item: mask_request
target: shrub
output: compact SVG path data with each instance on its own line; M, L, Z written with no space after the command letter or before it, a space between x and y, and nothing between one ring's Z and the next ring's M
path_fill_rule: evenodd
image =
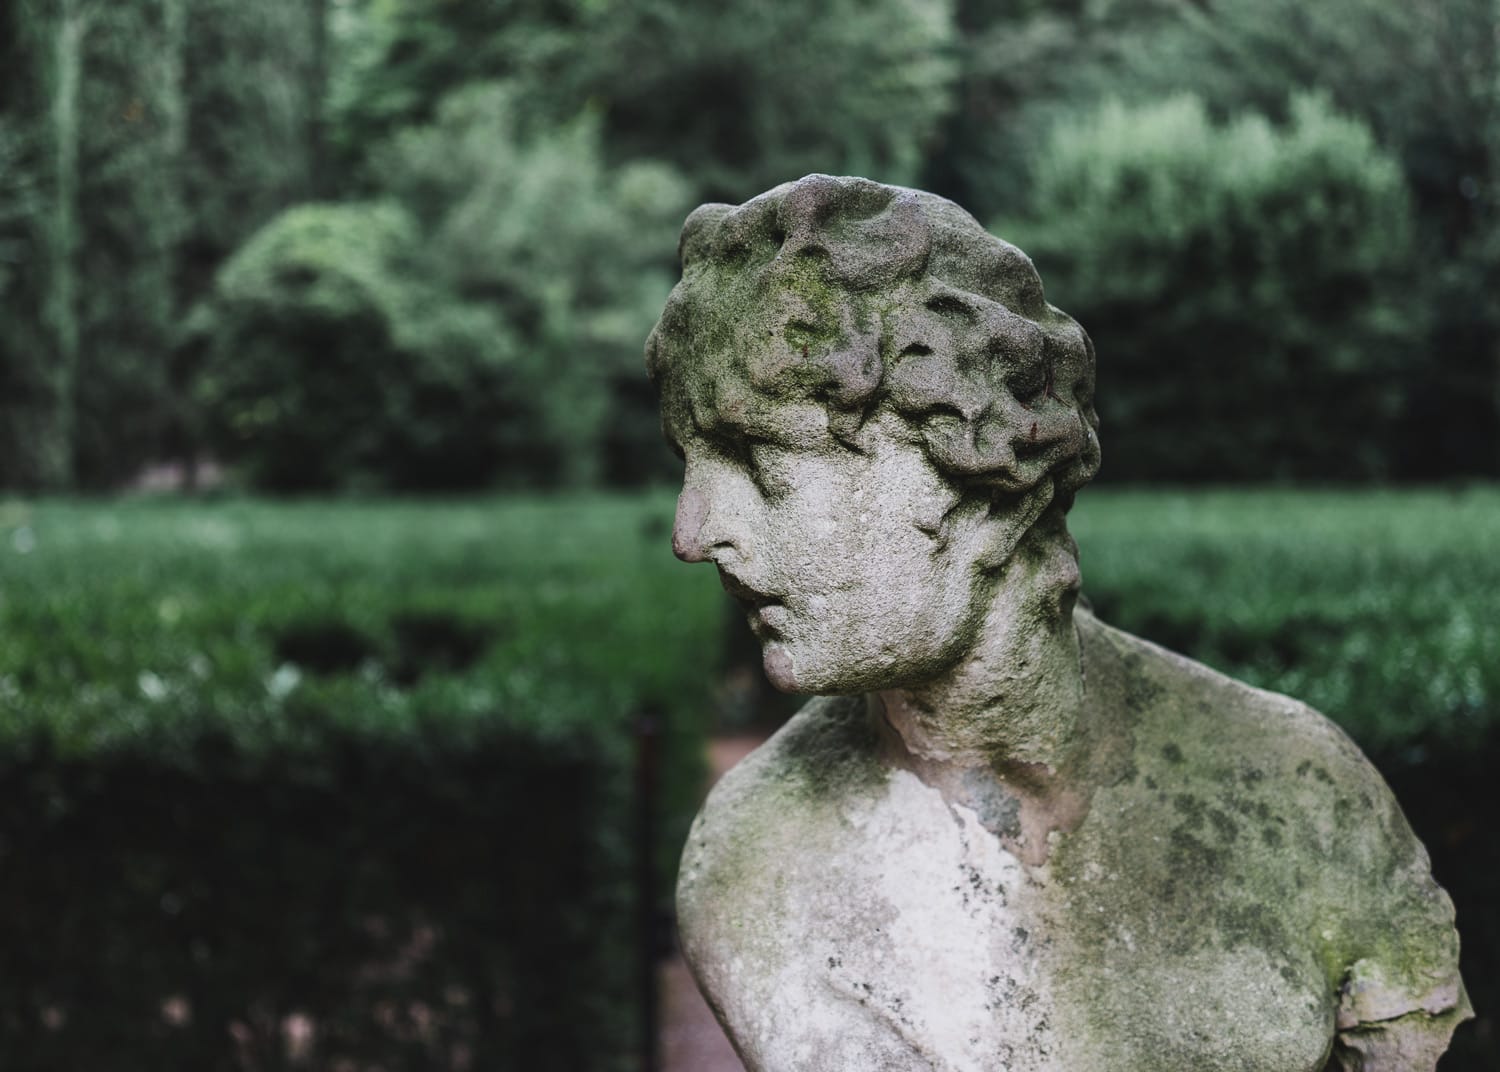
M1500 474L1500 301L1500 241L1500 109L1496 108L1500 50L1496 45L1497 8L1492 0L1396 4L1381 0L1224 0L1208 5L1160 5L1170 15L1135 38L1130 27L1115 40L1117 61L1107 75L1113 87L1137 97L1160 96L1191 85L1215 115L1250 108L1275 117L1285 114L1289 85L1326 92L1339 110L1368 124L1380 144L1400 161L1412 193L1421 270L1409 273L1400 299L1427 311L1429 326L1405 389L1405 419L1393 447L1406 479Z
M497 712L477 711L466 728L434 718L382 733L353 733L330 726L305 726L300 747L255 748L209 717L197 720L166 748L148 732L104 750L63 752L48 734L8 742L0 759L0 789L8 802L0 831L0 1060L8 1070L337 1068L341 1062L412 1070L436 1067L620 1069L634 1045L635 1011L628 785L617 750L580 727L538 733Z
M412 220L394 204L306 205L286 211L251 238L220 272L213 300L195 320L209 352L200 389L216 420L218 447L228 459L243 463L254 486L303 492L340 487L443 488L480 486L492 480L510 440L511 396L504 363L514 355L504 325L477 306L461 306L422 281L414 265L419 240Z
M662 902L699 792L711 657L701 646L721 625L718 585L673 560L666 537L667 498L447 503L0 503L0 789L10 803L0 825L0 1059L6 1069L333 1068L343 1059L395 1069L442 1067L620 1070L638 1022L633 911L632 715L653 710L662 724L657 854ZM317 1028L305 1052L288 1041L306 1023Z
M1083 323L1098 345L1104 472L1111 479L1242 480L1372 477L1389 470L1404 375L1422 327L1416 304L1404 293L1413 268L1406 189L1398 166L1357 122L1334 115L1318 97L1297 99L1288 126L1278 128L1253 115L1216 127L1193 97L1133 108L1115 103L1057 126L1036 167L1029 216L995 226L1035 256L1053 300Z
M516 482L589 484L604 476L633 481L662 470L671 458L661 443L655 401L643 371L642 346L674 281L677 231L691 203L685 183L667 166L640 161L610 170L603 162L598 119L589 113L541 134L523 135L518 129L515 91L504 84L472 86L445 99L431 124L406 129L375 155L383 187L410 209L425 237L420 253L423 274L470 308L483 308L511 331L515 347L507 368L514 397L508 477Z
M432 123L404 130L376 155L388 203L302 206L286 212L253 237L226 265L197 327L210 352L202 390L218 417L220 450L245 464L255 486L280 490L347 488L442 489L488 486L638 482L669 465L640 351L672 282L676 232L689 203L685 184L665 166L641 162L608 171L600 158L598 124L589 116L532 138L516 133L510 89L484 84L446 99Z

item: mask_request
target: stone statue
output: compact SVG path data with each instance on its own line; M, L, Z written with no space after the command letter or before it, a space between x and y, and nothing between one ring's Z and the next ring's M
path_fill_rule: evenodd
M672 541L682 560L714 563L762 645L765 671L779 689L817 695L783 730L721 781L696 821L683 857L678 899L683 947L702 988L751 1072L1429 1072L1470 1010L1459 975L1452 907L1384 782L1341 731L1302 703L1243 685L1101 622L1078 603L1080 572L1064 515L1099 465L1093 347L1080 326L1047 302L1031 261L944 198L859 179L812 175L737 206L706 204L689 216L680 241L683 275L646 347L669 442L687 463Z

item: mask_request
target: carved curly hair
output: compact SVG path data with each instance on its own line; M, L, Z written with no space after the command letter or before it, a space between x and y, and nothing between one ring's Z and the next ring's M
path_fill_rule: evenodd
M1092 344L1078 323L1044 301L1041 280L1025 253L988 233L966 211L936 195L855 178L810 175L735 206L709 203L696 209L684 224L679 249L683 273L646 345L647 368L667 407L685 407L695 421L729 425L747 437L786 438L777 412L793 402L818 402L826 408L828 433L855 446L862 426L882 405L890 408L913 429L937 469L959 486L995 495L1025 492L1048 477L1054 482L1053 502L1066 511L1075 493L1096 473L1101 459L1093 397L1095 360Z

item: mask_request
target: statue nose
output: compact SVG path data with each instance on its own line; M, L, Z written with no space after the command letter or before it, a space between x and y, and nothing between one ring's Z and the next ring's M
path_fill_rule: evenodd
M709 504L707 499L701 491L693 487L685 487L679 496L672 535L673 553L682 561L691 563L706 561L707 557L703 536L703 527L707 517Z

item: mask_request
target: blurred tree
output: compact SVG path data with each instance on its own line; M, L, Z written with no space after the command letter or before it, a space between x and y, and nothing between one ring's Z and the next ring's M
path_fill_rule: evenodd
M244 462L258 485L287 491L339 487L462 488L493 483L547 484L639 479L661 457L652 398L615 388L641 381L640 346L669 288L676 227L688 204L685 184L663 165L637 164L610 171L602 164L597 121L587 117L534 139L517 135L510 88L478 85L451 95L431 123L404 129L373 157L396 204L300 206L278 217L240 250L220 274L215 298L196 326L207 360L204 388L224 455Z
M1215 120L1253 111L1287 121L1287 86L1319 86L1342 113L1360 117L1400 159L1415 203L1415 272L1401 303L1431 325L1423 360L1404 366L1396 474L1500 473L1500 0L1331 0L1312 6L1288 0L840 0L804 8L741 0L711 6L678 0L268 0L18 0L0 8L0 484L40 487L109 486L164 450L191 462L204 436L194 387L210 336L190 326L230 253L287 206L318 198L399 196L419 221L418 258L462 325L484 308L525 344L512 373L538 383L546 360L557 401L526 411L547 456L504 467L575 480L640 473L648 447L651 401L635 369L639 338L671 266L663 267L670 238L659 214L677 197L739 199L809 170L851 171L938 188L987 219L1021 210L1052 127L1107 92L1139 105L1193 84ZM487 183L485 162L426 179L418 153L451 154L459 143L490 146L506 180ZM507 84L503 120L456 119L462 89L500 78ZM611 257L625 266L618 280L599 280ZM487 276L461 259L490 257Z
M588 114L542 134L521 133L515 87L479 84L446 98L432 123L404 130L373 157L386 187L408 206L420 225L425 277L439 282L461 302L491 309L517 337L511 368L515 413L508 476L528 482L586 483L602 478L636 480L667 461L660 447L654 398L642 388L641 346L674 280L676 232L691 203L687 184L666 165L637 162L610 169L603 162L598 118Z
M1344 479L1379 476L1389 471L1401 386L1423 329L1422 307L1409 298L1412 251L1407 192L1399 166L1358 122L1335 115L1319 97L1298 97L1283 128L1251 115L1215 127L1200 100L1183 96L1134 109L1115 103L1057 127L1036 166L1030 216L995 225L1033 254L1053 296L1100 341L1101 416L1108 474L1111 478L1186 480Z
M575 98L576 76L572 75L589 50L580 47L586 5L573 0L446 0L441 5L425 0L360 0L343 6L337 32L345 59L336 71L330 91L331 137L339 154L353 170L372 150L401 128L430 122L444 97L466 84L503 79L528 86L536 108L544 107L549 117L576 114L582 103ZM374 183L379 177L367 171L362 178Z
M181 125L169 121L181 94L183 0L114 6L91 0L23 0L11 10L14 47L7 70L5 110L21 129L35 183L29 280L21 288L33 302L24 346L8 349L9 375L27 384L25 412L10 433L30 441L5 478L22 486L57 487L107 483L126 473L152 450L161 412L163 355L172 317L172 253L179 210L171 180L173 146L182 146Z
M204 436L194 385L203 359L201 334L184 327L196 307L208 297L217 270L245 240L286 207L336 187L340 182L326 151L325 103L333 60L327 0L266 0L252 5L225 0L177 0L186 5L186 50L182 104L183 140L177 175L181 214L175 250L174 329L166 353L167 416L163 449L181 458L190 475Z
M73 382L77 366L76 251L80 84L85 34L94 8L77 0L24 0L5 9L4 61L0 69L5 91L0 100L7 126L7 191L12 199L9 255L30 269L6 288L7 312L19 312L18 322L6 325L3 380L18 390L16 401L5 406L8 426L6 437L20 448L5 464L7 479L25 487L66 487L73 471ZM23 211L30 217L24 225L17 218Z
M127 5L88 0L19 0L0 16L7 31L0 111L28 174L27 224L8 247L27 264L26 278L7 289L6 301L24 323L6 327L0 379L24 385L24 403L7 414L5 437L28 444L0 472L6 483L38 487L105 486L118 482L163 448L164 431L192 427L178 342L182 320L229 249L271 213L310 190L310 100L321 93L315 54L323 0L269 0L249 6L222 0L145 0ZM192 453L191 436L177 436L183 453Z
M1403 475L1500 474L1500 185L1500 4L1493 0L1322 0L1314 5L1295 0L1176 0L1177 17L1123 36L1105 71L1120 92L1140 101L1192 85L1213 112L1222 116L1248 108L1275 118L1286 116L1288 86L1308 87L1324 92L1341 112L1360 118L1398 155L1410 186L1416 211L1417 245L1406 301L1432 309L1432 330L1402 387L1407 401L1398 468Z
M740 1L714 8L673 0L628 5L557 0L452 0L439 6L411 0L369 0L344 7L334 26L343 62L332 74L330 136L369 197L394 193L419 221L426 277L456 297L455 309L479 303L496 312L523 343L511 369L520 399L505 471L532 481L635 480L667 463L656 441L655 403L639 371L639 348L671 283L676 231L696 195L742 198L810 170L861 170L901 182L916 178L923 145L948 103L952 34L949 0L841 0L831 8L791 9Z
M684 0L644 0L638 3L601 5L588 28L595 43L580 74L584 92L605 110L610 147L617 157L649 156L670 160L692 179L703 197L739 201L809 172L859 173L885 182L914 183L949 105L956 68L952 0L835 0L817 5L771 4L750 0L705 4Z
M957 11L959 74L953 106L926 158L922 185L960 202L982 218L1014 211L1025 199L1030 177L1029 162L1043 147L1050 124L1080 101L1094 101L1111 91L1116 57L1180 15L1181 0L958 0Z
M505 415L486 410L504 395L497 387L499 364L488 359L497 349L506 358L512 353L498 324L475 309L466 311L468 321L446 308L441 329L427 326L445 296L424 285L416 268L417 230L410 216L392 204L301 205L282 214L253 236L220 271L213 300L200 307L191 328L205 357L200 386L218 450L228 460L243 463L256 486L285 491L423 484L430 455L445 453L458 462L444 486L485 480L495 465L494 425Z
M46 359L49 348L42 321L35 313L43 299L41 262L46 255L45 236L39 222L41 211L40 168L17 122L0 114L0 487L36 488L57 485L66 466L60 435L56 432L53 385Z
M528 137L570 120L586 108L599 110L611 162L658 158L676 165L701 197L742 199L813 170L866 173L887 181L914 182L925 150L948 106L955 69L951 0L841 0L803 7L737 0L711 5L685 0L646 0L630 4L573 0L453 0L438 6L416 0L371 0L351 37L351 66L336 91L340 145L352 156L403 125L429 120L443 93L479 79L503 79L517 87L513 120Z

